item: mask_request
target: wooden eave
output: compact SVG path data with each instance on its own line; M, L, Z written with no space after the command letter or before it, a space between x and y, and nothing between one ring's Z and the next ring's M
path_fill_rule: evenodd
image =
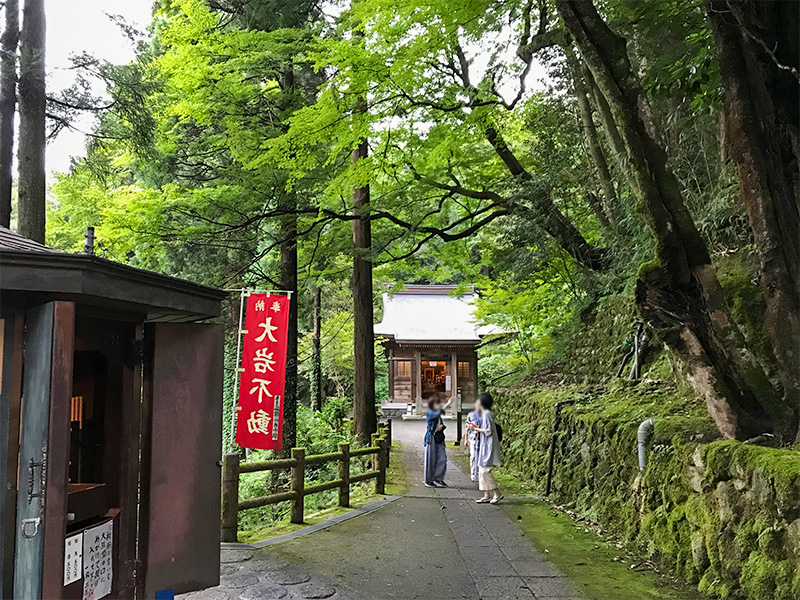
M142 314L147 321L194 321L220 316L220 302L227 297L227 292L181 279L129 266L86 254L70 254L58 252L35 252L0 249L0 301L22 304L53 300L70 300L104 309Z

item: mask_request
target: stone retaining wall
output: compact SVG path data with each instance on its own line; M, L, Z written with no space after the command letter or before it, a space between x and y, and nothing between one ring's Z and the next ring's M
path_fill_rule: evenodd
M507 468L534 482L544 491L555 401L582 397L583 402L564 409L557 439L552 499L596 522L637 551L653 558L699 587L703 593L720 598L800 600L800 452L759 447L731 441L713 441L716 433L702 406L698 407L695 399L682 400L676 390L664 384L617 384L609 390L569 387L554 389L494 389L497 421L504 426L504 461ZM640 476L637 461L637 427L645 418L658 418L648 450L648 468Z

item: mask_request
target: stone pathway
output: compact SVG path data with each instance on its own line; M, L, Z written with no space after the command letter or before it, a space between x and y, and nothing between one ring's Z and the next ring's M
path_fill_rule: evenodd
M239 545L225 544L222 550L220 587L179 596L182 600L307 600L320 599L343 600L369 600L368 597L335 582L331 578L316 574L290 564L286 561Z
M222 581L218 588L188 595L191 600L250 600L331 598L335 600L363 599L380 600L461 600L490 600L532 598L539 600L583 600L578 592L497 506L475 504L475 500L480 494L467 476L451 461L448 466L448 489L424 488L421 479L423 421L395 422L393 437L405 444L402 456L393 455L391 459L407 461L411 485L407 495L372 512L309 535L257 550L243 545L223 547Z
M425 423L399 422L393 432L395 439L404 442L404 459L408 462L411 485L408 495L437 502L445 515L448 527L477 591L478 596L464 596L483 600L529 598L544 600L581 600L580 594L554 565L548 562L542 553L533 547L530 541L498 506L478 504L474 501L481 496L476 484L452 461L448 462L447 488L427 488L422 483L422 448L421 441ZM454 437L455 424L447 428Z

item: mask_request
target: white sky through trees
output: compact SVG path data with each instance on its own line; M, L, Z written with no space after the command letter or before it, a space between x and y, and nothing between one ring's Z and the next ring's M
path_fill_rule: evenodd
M151 20L153 1L149 0L46 0L47 34L46 58L48 78L48 90L54 93L69 86L72 82L74 75L70 69L70 56L87 52L101 59L118 64L125 64L135 57L134 47L109 15L120 16L127 24L145 31ZM56 139L47 145L47 172L65 171L69 169L71 156L84 156L85 132L91 131L94 121L93 115L85 115L75 124L80 131L63 130ZM102 94L103 88L98 85L97 92Z
M115 64L124 64L134 59L136 49L112 18L121 19L128 25L145 32L152 19L153 0L46 0L47 34L47 54L48 92L53 94L70 86L74 79L70 57L84 52ZM47 146L47 169L49 174L68 171L72 157L85 156L86 133L92 131L96 117L91 114L84 114L74 124L75 130L64 129ZM526 81L528 92L545 89L550 82L546 67L535 59ZM484 49L467 44L466 50L472 63L473 76L478 81L485 71L489 58ZM500 93L510 101L516 93L519 83L512 71L499 81ZM514 64L513 55L516 49L514 34L509 28L494 42L507 45L508 63ZM101 96L105 91L99 81L94 92ZM335 3L327 8L335 8Z

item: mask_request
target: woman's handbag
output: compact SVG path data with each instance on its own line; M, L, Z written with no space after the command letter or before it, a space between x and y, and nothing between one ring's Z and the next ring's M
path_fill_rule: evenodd
M442 444L445 442L445 437L444 430L446 429L440 417L439 422L442 426L442 430L435 430L433 434L434 441L437 443Z

